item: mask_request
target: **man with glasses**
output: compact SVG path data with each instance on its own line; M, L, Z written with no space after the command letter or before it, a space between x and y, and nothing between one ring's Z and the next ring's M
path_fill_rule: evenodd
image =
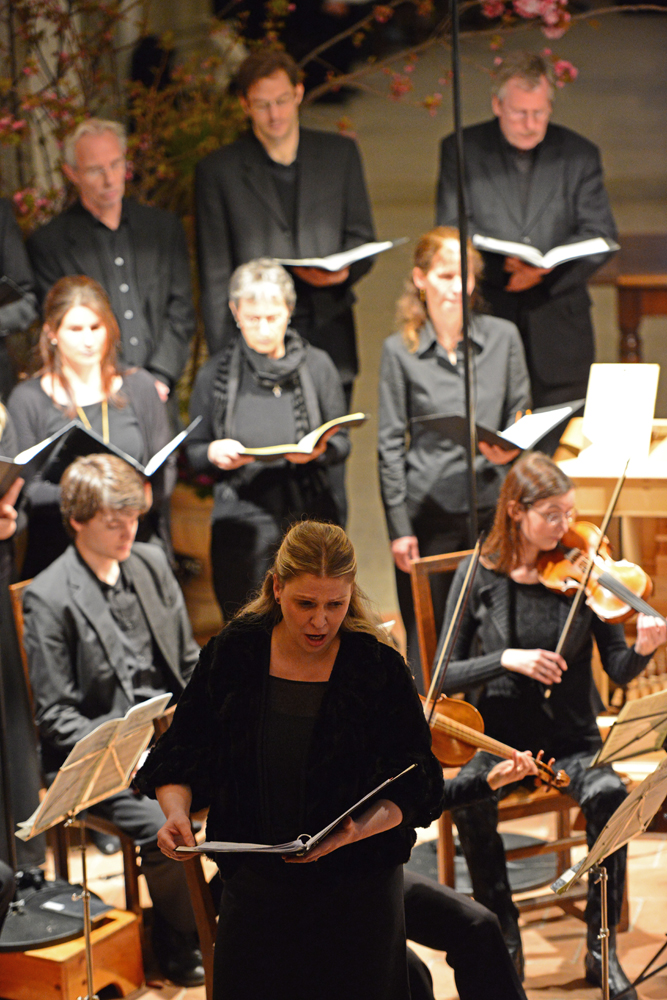
M470 233L533 245L544 254L550 248L596 236L616 238L616 229L604 185L598 148L571 130L550 123L554 82L553 66L539 55L519 51L506 55L494 79L492 102L494 119L464 129L466 200ZM585 397L590 365L594 359L594 339L586 281L606 258L605 254L590 256L549 269L534 267L516 258L486 252L481 294L494 314L516 323L524 341L535 407ZM442 141L437 206L437 224L457 224L457 209L455 136L451 135Z
M140 204L124 197L127 170L125 130L116 121L89 119L81 123L64 141L62 172L78 191L78 201L29 237L27 246L41 300L61 276L83 274L98 280L107 293L120 328L122 358L128 365L147 368L154 376L156 388L164 403L184 369L195 324L188 253L183 226L173 213Z
M251 129L238 140L210 154L199 163L196 176L197 230L200 280L205 328L210 354L226 346L235 335L234 321L228 308L228 280L236 267L255 258L268 257L292 259L324 257L374 240L374 228L359 152L353 139L300 127L299 110L304 91L300 70L288 53L266 49L252 53L241 65L236 80L240 99ZM358 366L353 311L353 285L371 268L372 258L335 272L309 267L291 267L297 291L297 302L291 321L295 329L313 345L328 351L340 373L348 405Z

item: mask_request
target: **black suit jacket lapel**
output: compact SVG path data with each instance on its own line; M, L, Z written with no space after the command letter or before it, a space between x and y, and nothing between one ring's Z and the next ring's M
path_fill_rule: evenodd
M503 207L511 221L511 228L517 227L520 232L524 226L524 213L519 197L519 190L516 172L508 161L507 157L503 154L502 145L503 139L496 119L491 125L483 153L483 169L488 179L488 183L495 194L486 193L483 197L496 197L498 205ZM472 218L475 218L475 206L471 205L469 207ZM483 235L498 236L497 232Z
M159 276L157 272L158 256L157 249L159 245L160 234L154 229L154 221L149 225L142 225L141 210L139 206L129 200L124 202L124 208L129 226L137 287L141 301L145 302L147 298L147 289L153 286Z
M298 156L297 220L295 237L299 255L303 257L321 256L312 242L312 234L317 232L317 226L313 225L314 213L321 212L322 203L321 192L326 181L327 165L322 159L321 151L316 138L306 130L301 129Z
M68 250L74 265L74 273L84 274L94 279L104 287L108 285L108 277L105 273L99 253L97 243L91 230L90 221L86 216L83 207L77 204L67 213L67 238Z
M244 169L244 182L284 231L289 232L291 228L285 216L272 178L269 173L265 159L266 155L259 141L248 135L243 165Z
M545 138L537 149L533 169L528 203L525 219L524 229L527 234L533 229L542 214L550 208L555 192L561 188L563 172L566 168L560 152L561 140L548 129ZM551 248L545 247L545 251Z
M165 616L169 612L157 598L155 588L155 584L149 571L141 560L131 556L124 564L124 572L132 583L147 620L152 635L167 665L177 684L178 688L182 690L185 686L180 673L177 651L172 648L170 644L166 642L163 634L165 621Z
M129 673L125 668L123 652L110 611L100 589L91 578L91 574L80 564L74 546L69 551L69 563L68 570L72 599L96 633L107 659L117 676L120 684L130 704L134 704L134 693Z

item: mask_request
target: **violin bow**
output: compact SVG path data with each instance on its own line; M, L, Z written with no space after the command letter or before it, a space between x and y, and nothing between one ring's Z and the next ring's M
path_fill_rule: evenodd
M596 559L599 553L606 531L612 516L622 488L624 484L630 460L629 457L617 482L611 497L600 528L600 535L596 550L593 556L588 556L588 567L583 576L573 600L555 651L560 655L567 640L573 620L579 609ZM549 698L551 694L551 687L547 687L544 693L545 698Z
M459 633L462 620L467 604L481 554L481 548L485 532L481 532L478 538L469 563L461 590L438 659L431 681L425 703L428 707L427 722L431 725L435 710L435 705L442 693L447 669L452 655L455 643Z

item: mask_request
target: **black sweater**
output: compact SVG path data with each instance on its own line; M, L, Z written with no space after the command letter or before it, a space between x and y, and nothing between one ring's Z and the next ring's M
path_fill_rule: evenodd
M428 826L443 809L442 769L430 749L430 733L411 677L401 655L367 634L342 632L340 647L315 724L305 775L306 830L294 830L294 838L304 831L311 836L382 781L416 762L418 768L394 783L385 793L403 811L403 821L397 828L337 850L318 863L333 873L378 869L407 861L415 838L414 826ZM259 751L265 715L270 656L271 626L264 618L246 622L234 622L204 648L196 671L180 700L171 727L155 747L137 777L137 785L148 795L158 786L171 783L188 785L192 790L194 811L209 805L207 839L265 843L265 791ZM217 854L217 862L226 877L246 860L243 855ZM285 866L278 857L275 861L276 871Z

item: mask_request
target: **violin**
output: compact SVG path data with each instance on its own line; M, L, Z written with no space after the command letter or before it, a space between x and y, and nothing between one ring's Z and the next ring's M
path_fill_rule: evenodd
M610 542L597 526L582 520L571 526L554 549L541 555L537 563L538 579L548 588L570 596L577 591L588 574L585 586L586 602L598 617L610 623L625 622L635 611L666 620L644 600L652 591L652 581L641 567L626 560L612 560Z
M467 702L441 695L435 703L433 716L430 724L432 736L432 750L441 764L448 767L462 766L472 758L477 749L482 749L506 759L512 759L514 749L484 734L484 723L481 715L475 707ZM563 770L556 772L541 760L535 760L539 777L543 782L556 788L566 788L571 780ZM423 705L428 705L427 700L420 695Z

